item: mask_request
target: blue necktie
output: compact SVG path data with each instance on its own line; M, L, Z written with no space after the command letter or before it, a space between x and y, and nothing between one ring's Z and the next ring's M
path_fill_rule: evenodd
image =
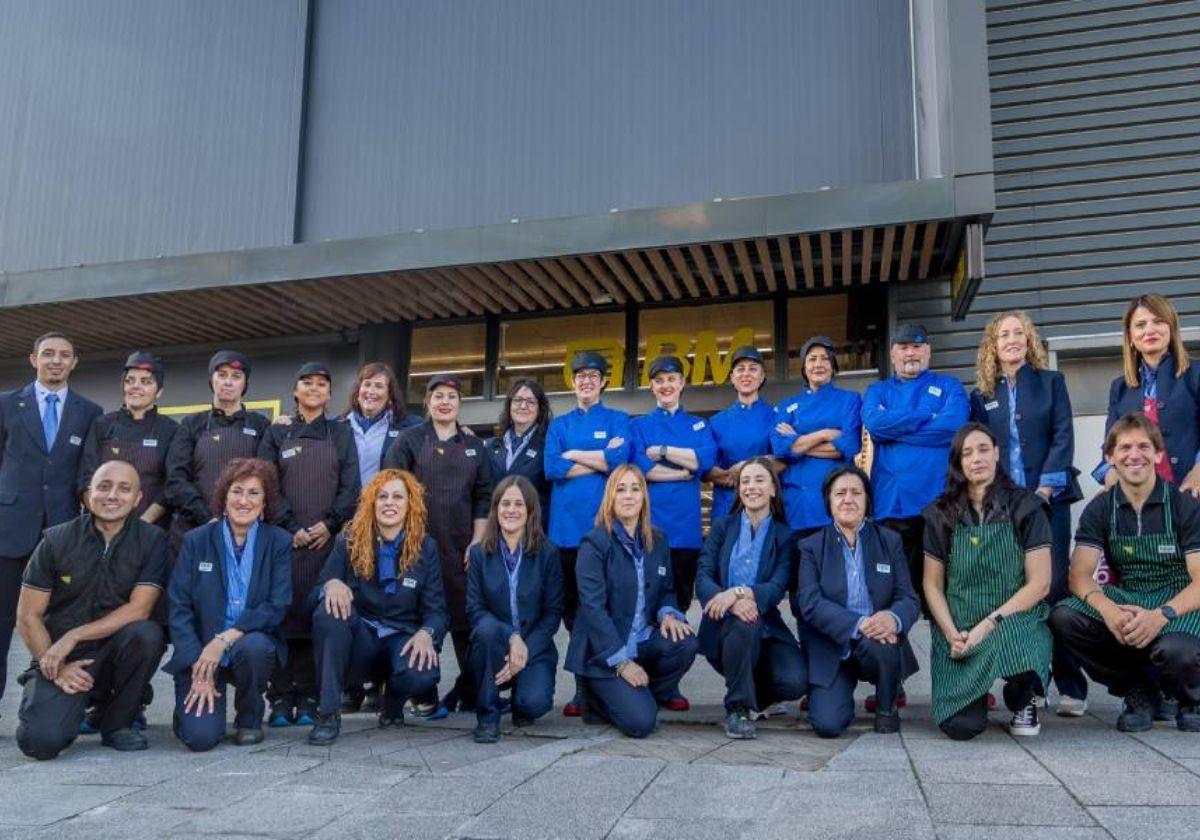
M45 411L42 421L46 442L46 447L48 451L53 448L57 434L59 425L59 420L57 406L59 398L58 394L47 394L45 398Z

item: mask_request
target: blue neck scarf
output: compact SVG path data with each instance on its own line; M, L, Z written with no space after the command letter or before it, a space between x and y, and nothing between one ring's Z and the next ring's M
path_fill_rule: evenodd
M523 554L523 546L519 544L515 552L510 550L505 539L501 538L499 542L501 553L509 574L513 573L521 561Z
M222 531L225 553L226 611L226 624L224 629L230 629L241 616L245 608L254 565L255 545L259 525L257 521L250 526L243 545L239 548L235 543L230 525L227 518L222 520Z
M378 547L377 566L377 573L378 581L383 587L387 595L395 595L397 587L398 559L404 540L404 532L402 529L395 539L390 541L381 539Z
M352 416L362 431L366 432L377 423L387 417L389 412L386 410L372 418L368 418L358 411L352 412Z
M624 549L636 560L642 560L644 556L644 548L642 544L641 533L640 527L636 529L635 535L630 536L623 525L618 522L613 526L613 534Z

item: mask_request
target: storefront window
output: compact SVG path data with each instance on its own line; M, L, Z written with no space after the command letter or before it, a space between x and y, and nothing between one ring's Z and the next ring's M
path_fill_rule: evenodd
M690 370L687 382L692 385L719 384L727 382L730 366L729 351L743 345L756 345L765 359L768 379L772 379L774 354L773 305L769 300L738 303L646 309L640 312L638 357L640 385L648 388L647 360L662 354L673 354L683 357Z
M857 290L853 308L849 295L841 294L793 298L788 300L788 377L793 380L800 378L803 368L800 352L806 339L816 335L828 336L834 342L840 373L878 369L877 342L880 328L876 295L871 295L869 290L862 289L861 301Z
M574 354L581 350L595 350L604 354L611 367L610 388L620 388L623 372L624 314L619 312L501 321L498 359L497 396L505 394L513 381L524 378L537 380L548 393L561 393L571 390L567 365Z
M412 348L407 398L410 403L419 404L424 400L426 386L431 376L438 373L454 373L461 378L464 398L483 396L486 337L486 328L482 322L444 326L420 326L412 330Z

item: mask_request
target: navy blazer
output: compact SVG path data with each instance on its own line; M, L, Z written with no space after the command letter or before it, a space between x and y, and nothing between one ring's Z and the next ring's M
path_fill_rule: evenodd
M1157 374L1157 398L1160 428L1163 435L1169 460L1176 482L1180 482L1194 465L1200 439L1200 362L1192 361L1182 377L1175 378L1176 364L1172 354L1167 354L1161 362ZM1120 417L1143 410L1142 385L1128 387L1123 375L1114 379L1110 388L1105 434Z
M227 598L225 570L225 548L221 519L192 529L185 535L179 556L175 563L168 591L171 640L174 646L173 655L162 670L176 675L192 667L208 641L225 629ZM233 628L248 633L256 630L270 637L276 645L277 661L283 663L287 649L279 630L292 598L291 568L292 538L286 530L263 522L259 524L255 542L254 562L245 609Z
M810 682L821 687L828 687L833 681L859 619L859 615L846 608L847 585L844 559L836 528L832 523L800 542L799 586L796 596L797 611L802 615L801 637L808 656ZM899 534L867 521L859 533L867 587L874 610L890 610L898 616L902 624L902 679L916 672L919 667L906 635L920 616L919 600L912 584L906 558Z
M32 382L22 388L0 393L0 558L24 558L32 552L43 530L78 516L80 511L78 475L84 440L94 419L104 414L101 407L69 388L66 401L60 408L60 424L53 447L48 452L34 386Z
M1067 482L1065 494L1055 498L1062 501L1076 501L1083 498L1074 471L1074 439L1072 410L1064 376L1059 371L1034 369L1026 363L1016 374L1017 395L1016 420L1024 469L1024 486L1032 490L1041 484L1041 476L1052 473L1066 473ZM1008 473L1011 444L1009 421L1009 393L1007 385L1002 377L997 380L994 395L989 399L976 388L970 394L971 420L987 425L996 437L1001 451L1001 462Z
M606 662L626 645L633 620L637 597L637 581L634 561L606 528L598 526L582 538L576 561L576 572L579 594L579 606L565 661L566 670L587 677L612 677L616 672ZM658 614L663 607L677 608L669 546L666 536L657 529L653 529L654 546L644 557L645 622L653 632L658 632Z
M563 576L557 547L544 539L539 549L534 555L524 555L518 572L517 594L518 627L514 627L511 612L508 574L500 550L487 554L479 543L470 548L467 587L467 614L472 634L501 633L505 640L515 632L519 632L526 644L530 662L544 656L556 663L559 654L553 640L563 615Z
M795 644L796 639L783 621L778 606L789 590L796 573L795 543L792 532L785 523L771 519L759 527L768 527L770 531L766 538L757 571L756 582L752 588L760 615L769 637ZM719 593L729 588L728 574L731 555L740 532L741 516L739 511L714 521L699 558L696 582L696 591L703 607ZM718 655L719 629L720 623L704 615L699 631L698 640L701 652L712 659Z
M496 436L488 439L485 444L492 466L492 476L494 484L508 475L521 475L529 479L538 493L541 506L541 517L543 531L549 532L550 494L551 486L544 473L544 460L545 434L543 429L534 429L527 445L517 457L511 470L506 468L506 451L501 436Z

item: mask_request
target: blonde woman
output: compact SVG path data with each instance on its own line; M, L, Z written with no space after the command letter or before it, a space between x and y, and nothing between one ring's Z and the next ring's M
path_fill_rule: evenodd
M657 705L670 706L679 695L678 684L695 659L699 645L684 615L677 610L669 546L664 534L651 526L649 497L645 476L635 465L615 466L608 478L594 529L582 539L576 564L580 605L566 659L566 669L581 677L585 723L609 722L630 737L646 737L656 728Z
M385 469L376 474L363 490L355 516L338 537L314 591L313 632L320 691L317 722L307 739L314 745L328 745L340 735L341 694L344 683L360 685L381 666L387 675L385 692L378 721L380 728L403 724L403 705L407 699L435 690L440 676L438 650L447 628L447 616L437 544L427 533L427 515L422 486L408 471Z
M976 387L971 394L971 419L988 427L998 442L1001 467L1015 485L1036 491L1048 504L1052 536L1052 581L1048 601L1051 606L1069 595L1068 578L1070 559L1071 505L1082 498L1073 465L1074 445L1072 410L1064 376L1048 368L1046 350L1034 324L1024 311L1014 310L995 315L985 328L977 359ZM1053 665L1054 680L1060 695L1058 714L1075 718L1086 712L1087 680L1075 659L1064 648L1056 647Z

